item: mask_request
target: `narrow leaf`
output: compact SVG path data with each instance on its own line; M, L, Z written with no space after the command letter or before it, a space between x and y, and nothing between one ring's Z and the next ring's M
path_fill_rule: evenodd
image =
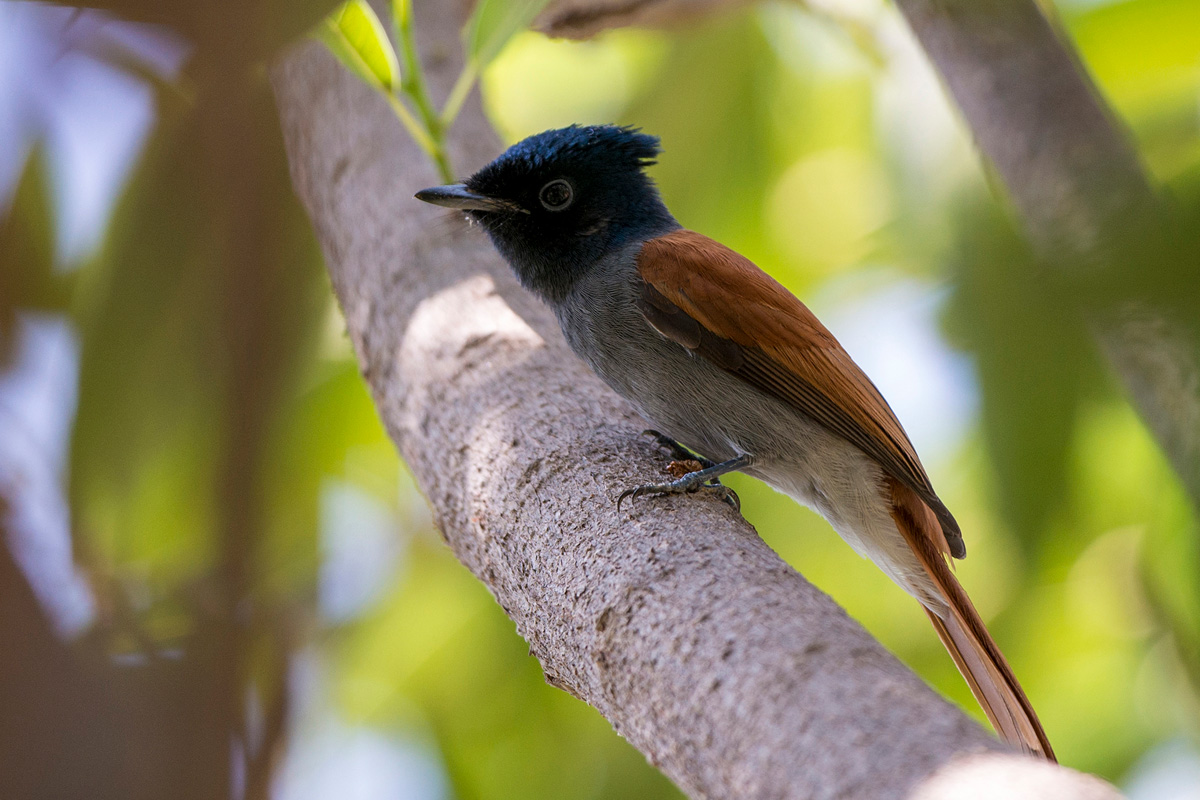
M318 35L340 61L369 85L390 92L394 91L400 80L400 71L396 56L382 25L369 5L363 0L351 0L332 13L318 29Z
M480 70L496 57L513 35L529 27L539 12L548 4L548 0L479 0L470 19L464 29L464 37L468 60L475 65L476 70Z

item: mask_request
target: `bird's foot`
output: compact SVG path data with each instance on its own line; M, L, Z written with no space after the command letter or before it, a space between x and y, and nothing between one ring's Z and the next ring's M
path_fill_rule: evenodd
M697 482L689 482L686 474L683 478L664 483L642 485L622 492L617 501L618 509L627 497L632 500L645 495L664 495L703 492L710 493L729 505L735 510L740 510L740 500L735 491L715 480L707 482L702 480Z
M740 511L740 500L735 492L719 482L719 476L748 466L751 462L751 457L744 455L731 460L693 471L689 471L674 480L664 483L646 484L622 492L617 501L618 510L625 498L635 499L648 494L663 495L691 493L703 491L713 494L736 510ZM700 459L687 459L698 463ZM682 464L679 460L672 464Z
M666 472L676 479L681 478L688 474L716 466L715 462L694 453L670 437L656 430L644 430L642 434L654 438L657 444L669 451L673 459L666 467ZM740 511L740 500L732 489L726 489L732 497L727 496L721 498ZM722 486L719 478L714 478L707 483L711 487L718 487Z

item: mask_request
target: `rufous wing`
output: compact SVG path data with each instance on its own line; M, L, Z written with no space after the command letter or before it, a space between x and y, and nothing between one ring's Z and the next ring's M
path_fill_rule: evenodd
M662 334L768 394L782 400L856 446L877 461L886 473L914 491L936 514L942 534L934 541L948 554L961 559L966 553L959 526L935 493L909 439L887 402L827 329L803 303L745 257L698 232L681 229L645 242L636 264L643 283L639 307L649 323Z

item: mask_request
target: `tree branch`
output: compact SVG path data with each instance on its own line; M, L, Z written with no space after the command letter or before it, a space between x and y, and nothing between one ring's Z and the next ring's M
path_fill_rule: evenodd
M609 28L628 26L661 26L707 15L714 12L749 4L753 0L556 0L538 18L534 27L552 36L579 39L587 38Z
M1119 266L1129 271L1158 257L1173 258L1165 208L1122 128L1105 105L1072 52L1032 0L896 0L899 7L962 112L981 151L1000 175L1036 249L1049 264L1068 277L1096 276ZM1144 421L1175 468L1194 505L1200 509L1200 369L1195 334L1184 322L1142 302L1126 302L1117 308L1090 309L1094 338Z
M655 765L692 796L721 798L978 796L981 785L1021 786L1023 798L1108 798L1116 793L1104 782L1007 752L1001 744L936 695L833 603L780 560L742 519L714 498L660 498L617 513L613 497L620 488L660 476L665 459L639 432L646 424L569 353L549 312L520 288L481 233L411 198L414 191L438 181L434 170L378 97L339 67L321 47L308 42L292 51L274 70L273 80L295 186L316 227L353 344L380 414L432 506L438 527L460 560L491 590L541 663L548 681L594 706ZM432 89L444 94L457 71L459 18L443 3L426 2L416 6L418 32ZM455 127L450 146L459 168L478 167L500 149L476 101L471 102Z

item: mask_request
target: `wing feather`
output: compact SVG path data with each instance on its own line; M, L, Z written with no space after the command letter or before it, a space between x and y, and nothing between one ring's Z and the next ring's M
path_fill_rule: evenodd
M638 270L644 282L639 307L649 323L662 334L767 393L787 403L874 458L888 474L913 490L935 513L946 540L938 545L958 559L966 554L959 526L935 493L913 447L896 416L878 390L810 310L791 293L746 258L701 234L686 230L678 230L646 242L638 257Z

